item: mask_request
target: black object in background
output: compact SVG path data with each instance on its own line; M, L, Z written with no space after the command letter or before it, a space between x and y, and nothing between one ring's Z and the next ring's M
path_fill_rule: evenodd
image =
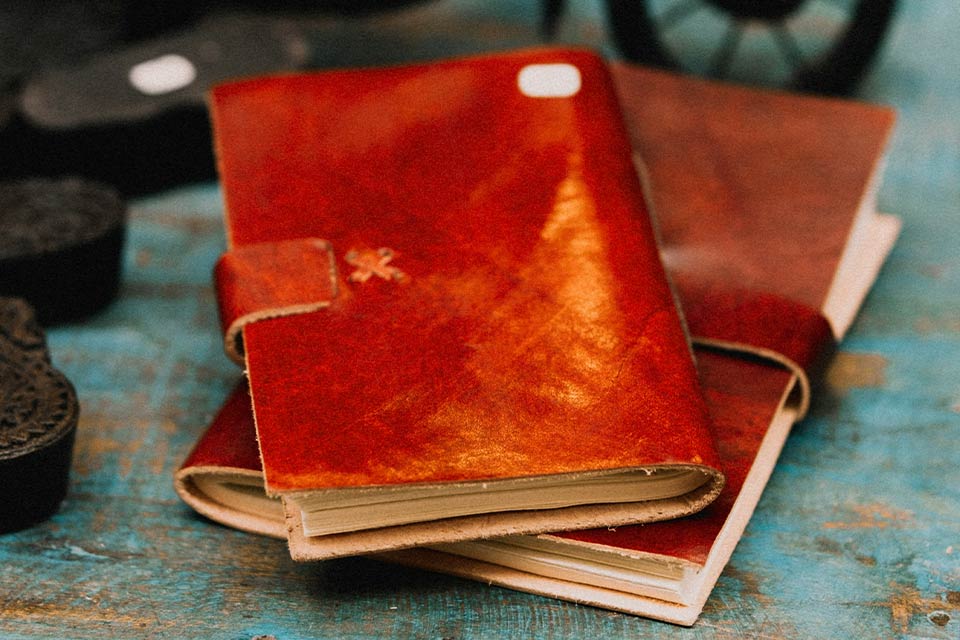
M26 77L15 97L16 105L0 137L5 147L0 153L0 176L13 177L79 175L115 186L125 195L139 195L186 183L215 178L215 169L205 102L206 93L213 84L232 78L302 68L308 60L307 44L294 22L262 15L212 14L184 30L88 56L69 66L49 67Z
M608 17L614 42L627 58L636 62L723 79L766 84L750 74L734 79L731 73L749 30L762 33L774 45L767 50L769 58L778 58L787 71L774 85L798 91L829 94L849 94L854 90L876 57L894 15L897 0L852 0L847 3L830 3L831 7L819 7L817 0L607 0ZM808 49L792 29L806 13L817 12L810 22L820 31L817 50ZM693 30L696 36L690 39L710 51L700 65L694 63L690 45L683 46L675 36L686 26ZM710 36L719 32L719 40L713 40ZM748 66L763 66L748 61Z
M105 50L125 40L127 36L125 24L126 0L3 0L0 4L0 89L9 89L26 77L42 69L74 63L91 55Z
M116 297L119 286L127 218L126 206L123 200L112 188L79 178L49 179L33 179L0 183L0 295L24 298L35 309L38 321L46 325L81 319L101 309Z
M0 297L0 533L22 529L46 519L57 510L67 492L71 456L79 414L79 408L75 390L67 378L52 366L43 333L34 320L33 311L24 300Z

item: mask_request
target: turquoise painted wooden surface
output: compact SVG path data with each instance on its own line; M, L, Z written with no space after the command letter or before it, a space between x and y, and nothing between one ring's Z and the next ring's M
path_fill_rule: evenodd
M755 516L696 626L688 629L360 559L298 565L288 559L283 543L236 532L202 520L176 499L170 477L238 375L221 352L209 272L224 243L217 185L193 185L133 202L124 287L117 303L91 321L50 331L53 358L75 383L83 404L69 497L53 520L32 529L0 537L0 638L277 638L697 638L960 638L960 138L960 8L954 0L905 1L881 60L862 88L862 98L897 105L901 115L879 199L881 207L904 217L905 231L848 338L812 415L794 430ZM535 43L536 9L523 2L473 3L439 2L366 21L317 20L313 26L319 66L417 58ZM598 5L576 5L561 32L562 40L609 48Z

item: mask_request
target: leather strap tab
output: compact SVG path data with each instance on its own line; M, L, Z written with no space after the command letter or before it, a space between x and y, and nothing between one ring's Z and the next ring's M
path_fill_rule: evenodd
M222 255L215 266L214 275L226 354L241 366L244 361L242 330L248 323L284 316L315 311L327 307L338 294L337 268L332 247L328 241L316 238L305 238L282 241L250 244L236 247Z
M746 353L777 362L791 370L798 378L801 396L796 400L801 417L808 409L811 392L810 381L818 379L827 362L835 350L836 344L829 322L818 310L777 295L760 292L694 284L692 280L679 277L674 280L679 291L689 332L698 345Z

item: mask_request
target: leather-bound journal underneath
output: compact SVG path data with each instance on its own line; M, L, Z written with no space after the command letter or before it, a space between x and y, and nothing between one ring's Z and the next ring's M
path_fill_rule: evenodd
M381 558L531 592L688 625L696 620L758 501L793 422L804 416L811 388L852 321L900 230L897 218L875 212L875 197L883 152L893 123L893 112L883 107L736 87L615 63L613 72L636 157L658 225L664 261L677 289L695 346L700 382L712 419L712 432L727 483L718 499L696 515L649 524L459 543L380 554ZM177 492L199 512L231 526L277 537L285 536L280 505L265 496L245 382L240 384L177 474ZM246 484L254 501L245 512L228 506L216 497L218 483Z
M664 272L610 75L602 58L583 50L542 49L407 66L266 77L221 85L212 92L210 108L225 208L228 249L214 271L227 348L247 371L267 494L283 500L291 552L295 559L316 559L478 538L663 520L694 513L715 498L723 484L688 340Z

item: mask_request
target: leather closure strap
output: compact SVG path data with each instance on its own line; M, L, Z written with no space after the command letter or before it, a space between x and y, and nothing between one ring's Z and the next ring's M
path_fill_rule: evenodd
M799 396L794 400L802 417L809 405L812 379L816 379L837 346L829 324L819 311L781 296L745 289L740 290L701 284L676 273L674 279L692 341L702 346L744 353L776 362L792 371L798 378ZM231 359L242 365L244 361L242 329L247 324L272 318L315 311L328 307L338 294L338 273L332 245L324 239L306 238L238 246L222 255L214 271L225 350Z
M332 247L328 241L316 237L250 244L235 247L221 256L214 269L214 280L217 293L225 351L232 360L243 366L244 360L242 330L245 325L272 318L316 311L328 307L338 293L337 267Z
M778 295L750 290L700 285L679 276L674 281L683 305L685 319L694 342L702 346L744 353L776 362L792 371L798 377L799 397L794 399L801 418L809 407L812 380L817 380L836 348L836 342L828 320L817 310Z

